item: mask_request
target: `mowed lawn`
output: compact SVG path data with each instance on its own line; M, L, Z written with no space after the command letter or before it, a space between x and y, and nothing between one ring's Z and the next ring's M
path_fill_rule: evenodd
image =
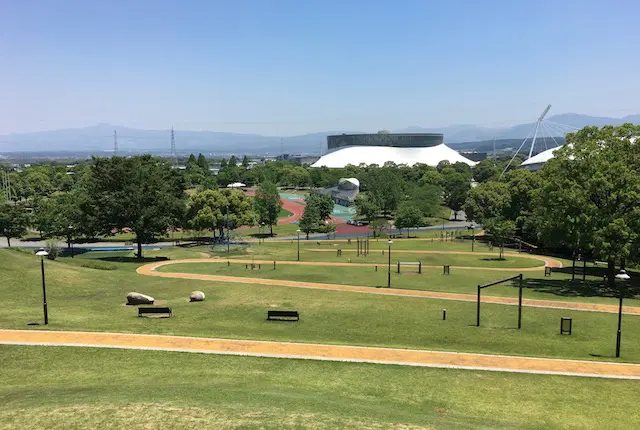
M46 262L50 323L47 329L150 333L229 338L275 340L299 342L380 346L596 360L609 360L615 348L616 314L532 308L524 308L522 330L516 330L516 306L483 304L482 328L475 327L475 303L375 295L249 284L196 281L142 276L135 273L138 262L97 262L84 258L71 260ZM35 256L8 250L0 250L0 294L3 298L0 328L26 329L28 322L42 320L42 309L39 259ZM171 306L176 316L168 319L138 318L136 307L125 306L125 296L131 290L153 295L159 304ZM624 316L622 360L640 363L640 317ZM301 312L302 320L296 324L265 321L268 309L295 309ZM558 335L559 321L562 316L574 317L574 333L571 337ZM208 297L203 303L188 303L188 294L194 290L203 290ZM100 270L80 266L88 264L108 264L116 270ZM180 249L175 252L182 258L199 252ZM447 309L447 321L440 319L443 307Z
M342 428L465 429L539 428L586 429L601 428L634 429L640 419L637 400L640 396L640 384L635 381L437 369L383 365L212 355L170 352L61 347L0 346L3 368L0 378L0 428L12 429L137 428L244 428L254 429L305 428L330 429Z
M190 273L239 277L260 278L316 283L328 283L371 287L375 288L386 287L388 280L388 265L382 265L369 267L357 266L348 267L338 266L333 267L310 265L277 264L274 271L272 263L254 264L252 269L251 263L240 263L230 259L212 259L198 263L181 263L162 266L155 270L161 272ZM452 268L449 275L443 274L443 270L423 267L420 275L417 266L401 266L401 274L397 274L397 266L393 265L391 269L391 284L392 288L459 293L476 294L478 285L512 277L518 275L519 271L506 271L463 269ZM550 278L545 278L543 270L533 272L523 271L524 297L530 299L585 302L616 305L618 301L613 291L607 291L610 297L599 296L602 280L591 279L585 284L579 282L571 283L569 274L555 274ZM510 297L517 297L519 281L515 280L483 290L483 295ZM627 298L626 306L640 306L640 300Z

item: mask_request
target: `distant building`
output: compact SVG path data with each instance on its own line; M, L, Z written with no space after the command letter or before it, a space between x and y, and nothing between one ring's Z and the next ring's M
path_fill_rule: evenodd
M275 157L276 160L284 160L288 161L302 165L303 164L312 164L316 162L321 157L315 156L306 155L298 154L289 154L285 153Z
M388 162L392 162L396 164L405 164L411 166L418 163L436 166L442 161L447 161L451 163L462 162L474 167L475 162L467 158L445 145L443 135L435 133L398 133L381 132L374 134L349 134L327 136L327 146L330 152L323 156L310 167L342 168L348 165L376 165L381 166Z
M467 151L469 152L461 151L460 154L466 158L475 162L479 162L485 160L487 157L487 153L485 152Z
M315 189L314 192L321 195L328 195L337 204L343 206L350 206L354 204L356 198L359 193L359 181L355 178L341 178L337 186L320 189Z

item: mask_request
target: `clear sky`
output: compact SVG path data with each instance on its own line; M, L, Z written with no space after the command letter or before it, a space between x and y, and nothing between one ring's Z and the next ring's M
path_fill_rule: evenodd
M0 0L0 134L85 126L103 123L142 128L209 130L284 135L333 130L375 131L416 125L428 127L463 123L502 126L533 120L548 103L553 104L552 114L570 112L617 117L640 112L639 1L551 0L417 0L413 1L329 0Z

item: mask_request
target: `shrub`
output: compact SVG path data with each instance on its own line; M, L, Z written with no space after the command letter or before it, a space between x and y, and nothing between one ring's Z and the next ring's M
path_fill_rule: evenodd
M48 254L47 258L51 260L55 260L61 252L60 248L55 241L51 240L49 240L48 242L47 240L47 245L46 249L48 253Z
M82 262L81 267L99 270L116 270L117 266L112 264L96 261L87 261L83 263Z

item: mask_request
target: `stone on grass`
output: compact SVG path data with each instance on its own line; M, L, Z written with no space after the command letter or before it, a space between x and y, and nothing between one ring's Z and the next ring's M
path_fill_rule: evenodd
M201 291L193 291L190 295L190 302L194 302L203 301L205 298L205 294Z
M139 293L135 292L131 292L127 294L127 304L131 305L148 304L153 304L155 300L153 297Z

